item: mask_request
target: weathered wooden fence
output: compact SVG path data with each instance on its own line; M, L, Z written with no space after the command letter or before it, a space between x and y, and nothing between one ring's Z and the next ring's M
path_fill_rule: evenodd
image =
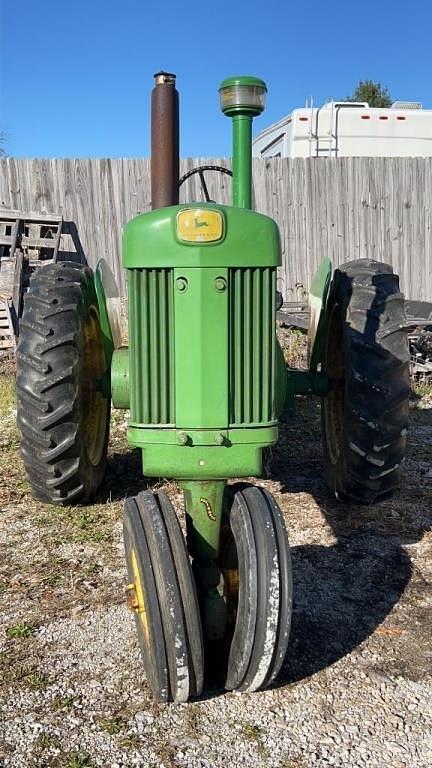
M273 217L280 226L284 264L280 271L279 286L287 300L296 300L309 286L311 277L321 258L327 254L338 264L358 257L369 257L391 262L400 275L402 288L409 298L432 300L432 158L342 158L329 160L278 159L253 161L255 209ZM74 222L63 245L64 252L79 250L93 267L101 256L109 261L124 294L125 282L121 267L121 248L122 228L131 217L150 209L150 164L148 159L0 159L0 208L61 214L67 222ZM210 194L217 201L230 202L230 180L225 176L209 173L207 177ZM203 199L196 174L182 187L181 200ZM227 166L229 161L193 159L181 161L181 174L202 162Z

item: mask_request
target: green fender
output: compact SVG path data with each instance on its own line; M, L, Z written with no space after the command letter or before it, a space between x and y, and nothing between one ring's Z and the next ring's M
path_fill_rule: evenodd
M308 345L309 371L316 371L319 364L323 359L326 324L326 305L333 274L333 263L327 256L320 264L314 275L309 293L309 297L310 317L308 335Z
M104 259L100 259L96 267L94 275L94 280L96 295L98 303L100 321L104 344L106 359L109 367L110 366L114 350L121 346L121 328L120 305L120 298L118 288L113 274L108 264Z
M102 332L107 370L102 383L102 388L106 396L111 396L114 381L112 374L115 355L121 352L121 330L120 297L113 273L105 260L101 259L98 263L94 275L94 284L98 306L100 323ZM127 356L123 355L121 359L121 375L117 376L122 382L122 390L125 390L123 385L125 361L127 366ZM119 399L127 401L127 396L123 396ZM116 365L116 370L120 367ZM121 407L128 407L127 405Z

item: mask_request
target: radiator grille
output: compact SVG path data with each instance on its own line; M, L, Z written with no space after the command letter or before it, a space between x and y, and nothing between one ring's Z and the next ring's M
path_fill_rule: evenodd
M134 269L129 271L128 285L129 313L130 382L131 402L131 422L142 424L173 424L175 420L174 406L173 333L173 275L171 269Z
M230 270L229 334L230 338L230 426L245 426L272 422L275 418L273 413L275 357L275 321L276 273L274 268L236 268Z

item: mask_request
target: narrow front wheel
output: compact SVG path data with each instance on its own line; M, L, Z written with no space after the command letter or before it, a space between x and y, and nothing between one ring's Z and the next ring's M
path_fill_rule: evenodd
M228 615L231 619L231 638L225 687L230 690L253 691L267 686L279 673L287 651L290 629L292 605L292 571L288 538L281 511L272 496L263 487L240 485L228 487L224 524L222 530L220 563L224 578Z
M127 594L129 606L133 610L140 648L148 683L156 699L160 701L186 702L190 697L199 696L203 686L203 646L201 626L197 596L188 555L178 520L170 501L162 491L156 494L146 491L126 500L124 514L124 542L128 576Z

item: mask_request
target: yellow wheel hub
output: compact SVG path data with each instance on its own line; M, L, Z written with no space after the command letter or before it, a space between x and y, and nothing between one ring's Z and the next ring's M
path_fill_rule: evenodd
M239 584L239 573L238 569L223 569L224 585L224 593L228 601L236 606L237 606L238 602Z
M226 568L222 570L223 576L223 592L227 610L227 628L233 629L235 625L238 610L239 594L239 569Z
M133 549L131 553L131 563L133 578L133 582L127 585L126 590L128 607L139 617L146 645L147 647L149 644L149 639L148 624L145 600L144 595L144 590L139 569L135 550Z
M223 593L228 611L228 623L234 624L237 612L239 597L239 571L237 553L234 540L231 532L227 526L222 527L221 538L222 541L221 548L223 552L221 567L223 578Z
M102 458L104 450L106 434L106 425L108 402L100 390L102 378L106 372L106 363L98 312L95 306L90 306L84 328L84 342L82 380L82 401L84 441L88 458L93 466L97 466Z

